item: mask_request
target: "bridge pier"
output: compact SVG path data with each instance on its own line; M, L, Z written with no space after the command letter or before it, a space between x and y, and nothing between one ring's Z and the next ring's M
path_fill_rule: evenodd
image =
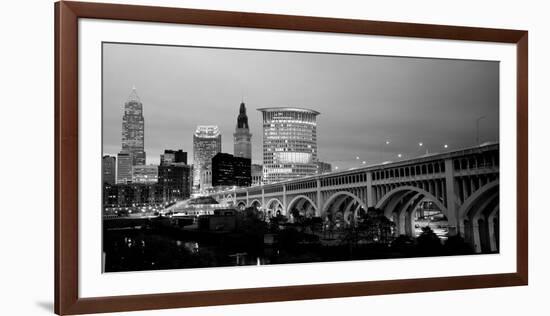
M490 248L491 252L496 252L499 250L498 247L498 218L497 213L499 209L499 208L498 204L491 212L487 219L488 229L489 229L490 243Z
M454 168L452 159L445 159L444 163L445 169L445 185L446 189L445 192L447 204L447 212L448 228L449 230L448 235L453 236L459 234L463 231L459 222L458 209L456 193L455 181L454 172Z
M372 180L372 172L367 172L366 175L366 181L367 203L367 207L370 208L375 206L375 204Z

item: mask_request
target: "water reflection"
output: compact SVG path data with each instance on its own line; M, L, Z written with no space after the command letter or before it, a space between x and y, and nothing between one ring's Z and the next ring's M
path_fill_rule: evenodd
M263 256L272 255L271 251L264 252L263 249L257 249L216 243L200 242L196 240L189 240L181 236L175 236L151 230L136 230L114 231L106 230L104 234L105 272L126 271L190 268L224 266L257 265L266 264L271 261Z

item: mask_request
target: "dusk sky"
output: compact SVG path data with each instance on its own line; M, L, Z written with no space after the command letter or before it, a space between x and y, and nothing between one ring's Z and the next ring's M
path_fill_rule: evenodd
M233 138L240 102L245 101L252 136L253 162L262 163L262 132L261 113L256 109L267 107L301 107L319 111L317 126L319 159L342 169L359 166L356 156L369 164L390 161L415 157L430 152L442 152L446 143L450 150L476 145L476 120L481 116L479 133L481 142L498 141L499 97L499 62L310 53L120 44L103 44L103 152L114 156L120 151L123 107L134 85L143 104L145 123L145 149L148 163L159 163L159 155L166 149L182 149L188 152L189 163L192 163L192 137L197 125L218 125L222 134L222 151L233 154Z

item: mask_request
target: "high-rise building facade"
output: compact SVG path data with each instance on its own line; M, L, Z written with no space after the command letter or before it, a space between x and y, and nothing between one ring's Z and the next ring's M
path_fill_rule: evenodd
M102 182L105 183L112 185L116 183L116 157L107 155L105 155L102 159Z
M130 183L132 180L133 164L132 166L133 160L132 153L126 152L119 152L117 155L117 183Z
M201 192L204 193L208 193L212 188L212 173L211 166L207 166L201 171L200 178L200 184Z
M144 124L143 107L134 87L124 106L124 112L122 126L122 152L127 152L132 154L132 165L144 165L146 161L146 156L144 149Z
M263 185L263 169L262 165L256 164L252 164L251 169L251 186L254 186Z
M156 183L158 179L158 165L153 165L139 165L133 166L132 177L132 183Z
M251 139L252 135L249 130L248 119L246 112L245 102L242 102L240 105L239 114L237 119L237 123L235 133L233 134L234 138L234 157L241 157L245 158L252 159L252 148Z
M317 162L317 127L316 118L320 113L316 111L302 108L282 107L257 109L262 112L263 120L263 179L265 183L272 183L316 174L318 169Z
M200 185L201 171L210 166L212 157L214 157L217 153L221 152L221 135L217 126L198 126L193 136L193 190L200 193Z
M190 197L191 181L191 167L184 163L166 163L158 166L158 184L162 202L172 202L186 199Z
M251 160L243 157L236 157L230 154L224 153L217 153L212 159L212 187L223 187L232 186L247 187L251 185Z
M163 154L161 154L160 158L160 162L161 164L166 163L183 163L187 164L187 152L182 152L184 151L180 149L178 150L170 150L166 149Z

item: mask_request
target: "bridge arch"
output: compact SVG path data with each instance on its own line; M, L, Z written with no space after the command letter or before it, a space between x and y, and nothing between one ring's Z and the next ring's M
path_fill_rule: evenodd
M461 234L468 243L471 244L475 252L491 252L498 251L499 247L498 243L499 235L498 227L499 195L499 181L495 180L485 185L479 189L467 199L459 210L459 219Z
M332 221L335 221L337 216L341 216L344 221L348 224L357 216L357 212L362 208L366 213L367 209L366 204L356 195L348 191L339 191L332 194L326 201L323 206L321 214L322 217L333 216Z
M317 205L308 197L304 195L298 195L292 199L288 204L286 212L286 214L290 214L291 211L295 204L296 204L299 202L304 200L308 202L313 208L315 212L315 215L319 215L319 209Z
M246 204L245 201L241 201L243 200L239 201L238 201L236 205L239 210L244 210L246 208Z
M268 200L264 206L263 208L268 216L276 216L279 211L281 215L286 215L285 213L285 209L283 203L277 198L273 198L269 200Z
M434 202L443 213L448 218L447 209L444 204L431 193L423 189L413 186L406 185L408 186L401 186L394 189L389 192L380 199L374 208L380 209L384 209L384 214L388 217L390 217L394 210L393 208L385 209L390 203L392 201L397 201L394 199L400 199L406 196L407 193L415 192L420 194L424 196L424 198L429 199Z
M495 180L485 185L472 194L462 205L459 210L459 218L462 219L466 218L472 209L480 200L489 197L487 195L498 194L499 180Z
M258 199L254 199L249 202L249 207L254 207L258 208L258 209L262 207L262 203Z

